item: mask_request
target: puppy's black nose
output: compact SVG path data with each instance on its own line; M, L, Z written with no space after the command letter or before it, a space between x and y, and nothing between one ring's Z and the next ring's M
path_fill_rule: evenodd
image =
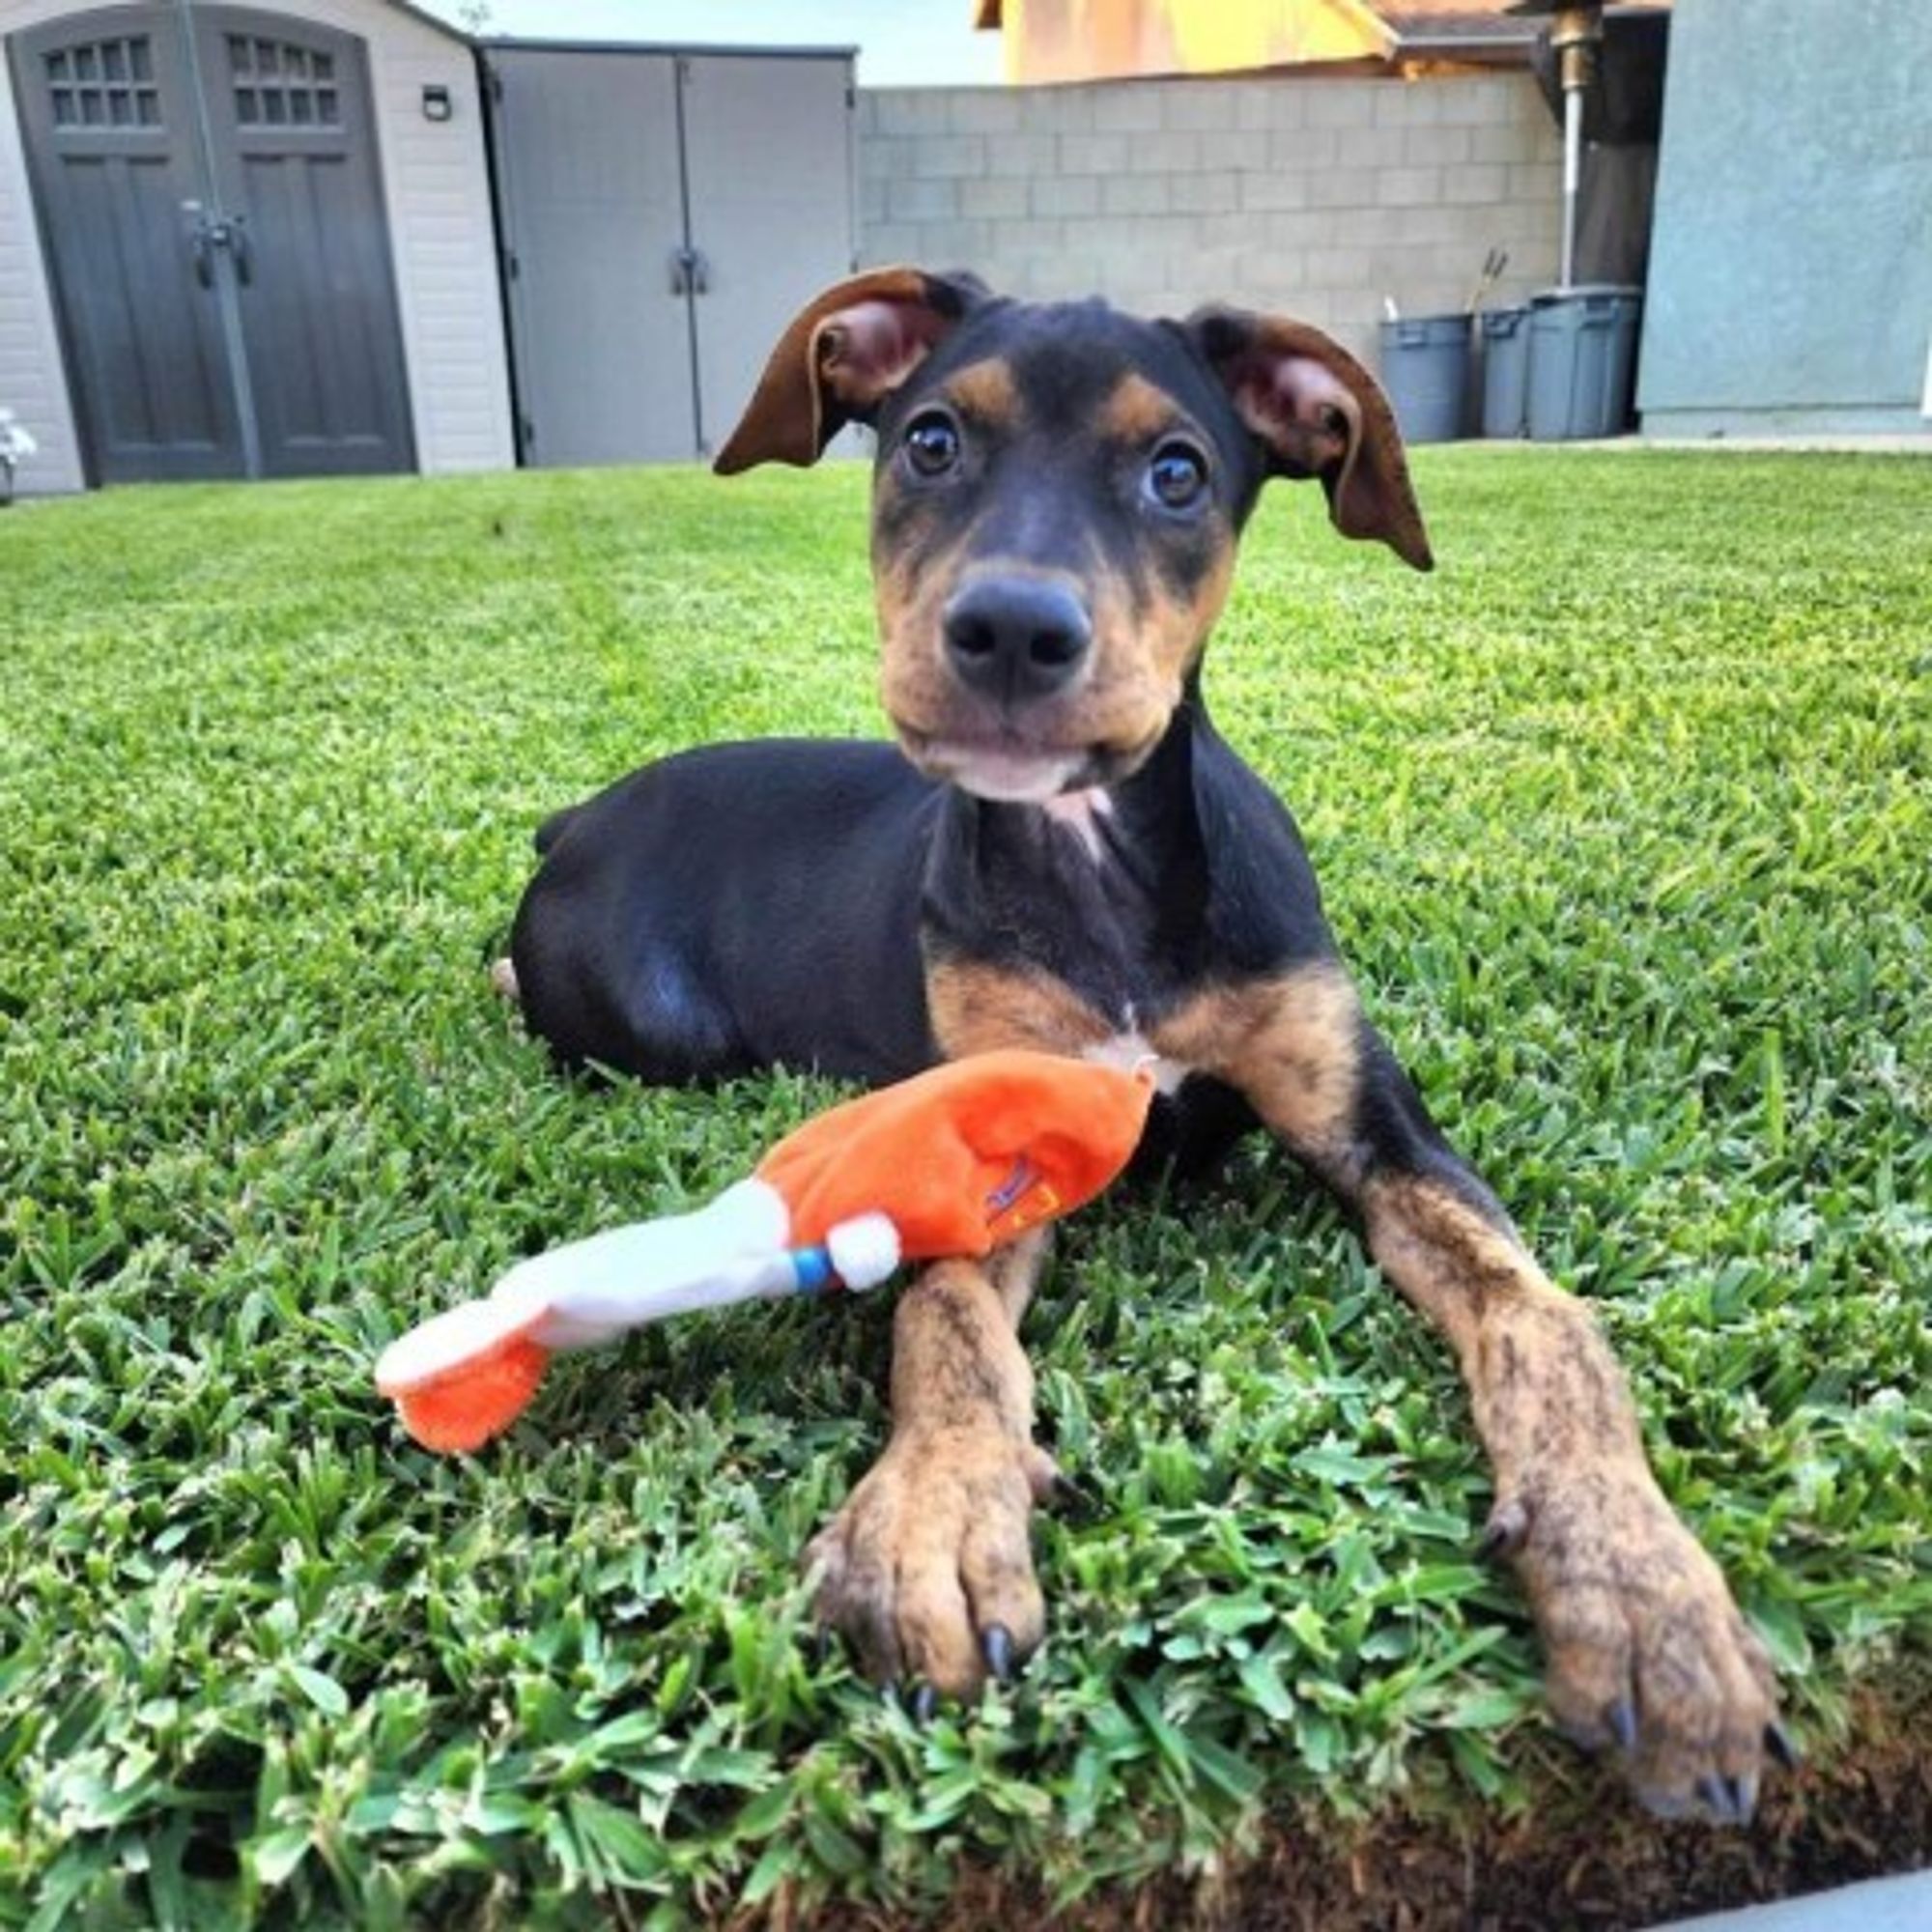
M1092 625L1084 603L1068 585L1055 581L1022 577L988 577L967 584L949 601L942 615L946 657L963 684L978 694L1007 706L1052 695L1073 681L1092 645Z

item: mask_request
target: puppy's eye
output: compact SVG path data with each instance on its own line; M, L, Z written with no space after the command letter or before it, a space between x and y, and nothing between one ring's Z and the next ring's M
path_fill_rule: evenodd
M1188 443L1170 440L1155 451L1147 470L1146 487L1155 501L1164 508L1178 510L1189 508L1199 499L1207 486L1208 476L1206 459Z
M936 477L955 468L960 456L960 436L956 425L946 415L937 412L928 412L914 418L905 431L903 442L906 459L913 470L922 476Z

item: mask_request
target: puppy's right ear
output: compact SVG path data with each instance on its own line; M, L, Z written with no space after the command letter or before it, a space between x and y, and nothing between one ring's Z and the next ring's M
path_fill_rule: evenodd
M815 462L833 436L849 421L870 422L879 405L988 292L977 278L963 272L942 276L908 268L892 268L856 276L823 293L795 318L779 341L741 420L714 460L714 471L728 475L772 460L803 468Z

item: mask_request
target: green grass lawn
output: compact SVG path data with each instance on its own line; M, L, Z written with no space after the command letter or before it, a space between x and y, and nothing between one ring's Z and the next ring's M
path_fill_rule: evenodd
M559 1368L525 1426L472 1462L413 1451L369 1385L384 1342L537 1247L708 1196L833 1090L789 1076L700 1093L569 1085L485 990L544 815L655 753L724 734L877 732L860 471L724 482L684 471L113 493L0 515L0 1924L655 1924L840 1898L930 1907L956 1882L1094 1902L1153 1875L1236 1874L1292 1834L1339 1847L1391 1815L1453 1833L1494 1819L1624 1829L1617 1786L1548 1732L1521 1603L1468 1556L1489 1489L1447 1356L1382 1286L1339 1214L1261 1144L1204 1197L1114 1197L1072 1223L1029 1322L1044 1437L1100 1501L1039 1528L1050 1642L1015 1689L923 1728L812 1647L794 1558L882 1442L887 1299L694 1319ZM1208 680L1222 729L1293 802L1372 1010L1556 1277L1592 1296L1635 1383L1662 1484L1714 1550L1782 1669L1814 1780L1880 1747L1861 1700L1911 1682L1932 1638L1932 463L1859 459L1425 451L1416 467L1442 567L1429 579L1328 534L1316 497L1277 489L1259 514Z

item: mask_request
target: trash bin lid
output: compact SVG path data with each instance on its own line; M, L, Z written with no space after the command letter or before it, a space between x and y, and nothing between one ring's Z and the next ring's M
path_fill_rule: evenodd
M1466 340L1473 327L1474 317L1465 311L1422 315L1404 315L1394 319L1383 318L1378 325L1382 346L1440 345L1445 342Z
M1643 285L1597 283L1574 285L1568 288L1552 288L1535 292L1530 298L1532 305L1544 305L1563 300L1606 298L1641 298L1644 293Z

